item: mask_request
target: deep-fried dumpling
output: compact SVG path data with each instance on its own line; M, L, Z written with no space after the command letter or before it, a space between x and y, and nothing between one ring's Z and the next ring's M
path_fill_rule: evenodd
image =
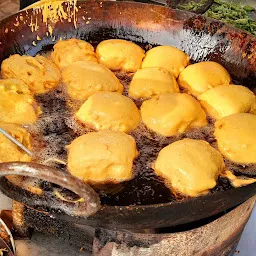
M124 40L118 39L111 39L109 40L105 40L100 43L96 48L96 52L99 62L106 66L112 70L120 70L130 72L134 72L141 67L142 60L144 57L144 50L139 46L132 42Z
M188 93L194 95L192 96L197 96L201 94L210 89L220 85L228 85L231 81L230 75L224 67L219 64L215 62L210 61L206 61L191 65L184 69L180 74L178 80L180 87L184 89Z
M78 61L88 61L97 62L97 59L94 50L93 46L85 41L72 38L72 39L58 41L55 45L54 47L54 51L52 52L51 57L54 63L61 69L68 67L69 65L74 63Z
M28 85L32 93L38 94L47 92L51 89L56 87L60 81L61 75L59 70L55 64L50 60L42 56L38 56L34 57L24 55L22 56L15 54L6 59L2 62L1 71L3 78L13 78L21 80Z
M142 98L149 98L153 96L155 96L166 93L172 93L179 92L179 88L175 78L172 73L168 72L166 69L159 67L150 67L152 68L147 68L139 69L134 75L129 87L129 96L135 99Z
M77 138L68 147L68 168L71 174L81 179L85 182L94 183L106 183L111 182L116 183L132 179L133 175L132 171L133 161L136 157L138 153L136 147L136 142L131 136L119 131L104 130L97 132L92 132Z
M219 119L233 114L249 112L252 108L254 104L255 100L255 96L252 91L247 88L243 86L233 85L221 85L208 90L199 96L198 99L206 112L210 116L216 119Z
M153 166L153 168L157 175L163 177L166 183L171 189L184 195L193 197L206 194L211 189L216 186L216 181L221 173L223 172L225 167L223 159L220 153L212 147L205 141L201 140L183 139L184 140L177 141L167 146L160 151L156 160Z
M4 80L0 80L0 122L19 124L31 124L36 122L37 118L40 113L40 109L37 105L27 85L23 81L15 79L6 79Z
M140 114L134 102L129 98L124 96L119 93L113 92L99 92L89 97L76 114L76 118L81 122L92 126L98 130L104 130L108 129L113 130L125 132L130 132L136 128L140 120Z
M206 115L204 111L201 107L198 101L188 94L174 93L172 94L163 94L159 96L143 102L141 108L141 112L142 120L148 128L161 135L166 136L171 136L180 133L184 132L189 129L193 127L199 127L203 126L207 124Z
M214 134L217 141L217 144L220 151L226 158L234 162L247 164L252 163L256 163L256 116L252 114L244 113L240 113L225 117L219 120L215 124L215 130Z
M170 72L177 78L182 70L189 64L189 60L190 60L189 56L187 55L182 51L174 47L170 46L159 46L153 48L147 52L142 64L142 68L153 67L161 67L166 69Z
M31 161L31 157L28 155L21 149L1 133L0 134L0 163L7 162L20 161L27 162ZM7 132L25 146L26 148L31 149L31 137L28 131L20 126L15 124L0 123L0 128L1 128Z
M123 89L122 85L114 74L108 68L101 64L87 61L80 61L72 64L63 70L62 74L64 83L67 87L67 91L72 99L81 100L86 100L90 96L97 92L103 91L116 92L122 93Z

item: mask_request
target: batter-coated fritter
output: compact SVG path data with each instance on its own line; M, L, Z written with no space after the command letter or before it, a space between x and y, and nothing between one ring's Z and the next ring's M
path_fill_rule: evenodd
M159 46L153 48L147 52L142 64L142 68L153 67L161 67L166 69L171 73L177 78L179 75L189 63L190 57L182 51L174 47L170 46Z
M207 124L206 115L204 111L201 107L198 101L188 94L174 93L172 94L163 94L159 96L143 102L141 108L141 112L142 120L148 128L161 135L166 136L172 136L176 134L184 132L189 129L193 127L199 127L203 126Z
M178 80L179 86L184 89L187 93L191 94L196 97L210 89L222 85L227 85L231 83L231 78L229 74L225 68L219 64L215 62L211 61L204 61L206 62L195 63L197 64L190 65L183 70L180 74Z
M1 71L3 78L13 78L21 80L28 85L32 93L38 94L45 93L57 86L60 80L61 76L60 72L57 66L50 60L42 56L38 56L34 57L24 55L22 56L15 54L6 59L2 62Z
M120 70L128 72L134 72L138 70L141 66L142 60L144 56L144 50L139 46L132 42L124 40L116 39L112 39L108 40L104 40L96 47L96 52L99 62L106 66L112 70Z
M61 69L68 67L69 65L74 63L78 61L88 61L97 62L97 59L94 50L93 46L87 42L73 38L71 39L58 41L54 46L54 50L51 54L51 57L54 63Z
M215 130L214 134L217 141L217 144L220 151L226 158L234 162L248 164L252 163L256 163L256 116L252 114L244 113L240 113L225 117L215 122Z
M219 119L233 114L250 112L253 108L255 100L255 94L247 88L243 86L233 85L221 85L208 90L199 96L198 99L206 112L210 116L216 119Z
M93 126L96 130L105 130L107 129L119 131L126 132L128 133L136 128L140 120L140 114L134 102L129 98L124 96L119 93L113 92L99 92L89 97L76 114L76 118L81 122L87 125Z
M111 182L116 183L132 179L133 175L132 171L133 161L138 154L136 147L136 143L133 137L122 132L107 130L103 130L98 132L92 132L77 138L68 146L68 168L71 174L81 179L85 182L94 183L106 183Z
M31 124L36 122L38 116L41 112L29 89L28 85L26 85L23 81L15 79L5 79L0 81L0 122L19 124Z
M175 93L179 92L179 88L175 78L172 73L171 73L165 69L160 67L150 67L152 68L147 68L139 69L134 75L129 87L129 96L135 99L142 98L151 98L151 97L166 93Z
M217 150L210 146L210 144L203 140L183 139L184 140L177 141L167 146L160 151L155 163L154 162L153 168L158 176L163 177L166 183L174 192L178 192L184 195L193 197L206 194L213 188L216 186L216 182L221 173L223 172L225 167L223 159L221 155Z
M123 93L123 86L114 74L108 68L101 64L87 61L81 61L73 64L64 69L62 73L63 81L67 88L68 93L72 99L81 100L86 100L90 96L97 92L103 91L116 92Z

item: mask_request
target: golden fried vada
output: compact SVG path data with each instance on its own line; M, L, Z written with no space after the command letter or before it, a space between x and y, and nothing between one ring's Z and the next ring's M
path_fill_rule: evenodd
M24 55L22 56L15 54L6 59L2 62L1 71L3 78L13 78L21 80L28 85L32 93L38 94L45 93L57 86L60 80L61 76L60 72L57 66L50 60L42 56L38 56L34 57Z
M252 114L246 113L240 113L225 117L215 122L215 130L214 134L217 141L218 148L223 155L228 159L234 162L239 163L247 164L252 163L256 163L256 116Z
M172 73L168 72L166 69L159 67L149 67L151 68L146 68L140 69L135 73L129 87L129 96L135 99L142 98L148 98L162 94L167 93L172 93L179 92L179 88L175 78Z
M71 39L58 41L54 46L54 50L51 54L51 57L54 63L61 69L68 67L69 65L74 63L78 61L88 61L97 62L97 59L94 50L93 46L87 42L73 38Z
M8 123L21 124L30 124L35 123L40 113L40 108L39 108L30 91L28 86L23 81L15 79L5 79L0 81L0 122Z
M167 185L175 192L188 196L194 197L206 194L213 188L216 186L216 181L221 173L223 172L225 167L223 159L220 153L212 147L208 142L202 140L184 139L175 142L167 146L160 151L156 160L153 166L153 168L156 174L164 178Z
M68 168L71 174L79 178L85 182L88 182L93 184L108 183L116 183L132 179L133 175L132 171L133 161L138 154L136 147L136 143L133 137L122 132L109 130L104 130L97 132L92 132L77 138L68 146Z
M191 65L185 68L180 74L178 79L178 83L180 87L184 89L184 91L196 97L208 90L217 86L222 85L228 85L231 81L230 75L224 67L217 63L212 61L206 61Z
M106 129L125 132L130 132L136 128L140 120L140 114L134 102L129 98L124 96L119 93L113 92L99 92L89 97L76 114L77 119L84 124L88 124L98 130L106 130Z
M120 70L128 72L134 72L141 68L142 59L144 58L144 50L139 46L132 42L124 40L118 39L111 39L109 40L105 40L100 43L96 48L96 52L99 62L107 67L112 70Z
M202 94L198 96L198 100L199 100L203 108L207 114L215 119L219 119L233 114L249 112L252 108L254 104L255 100L255 96L252 91L247 88L243 86L233 85L221 85L208 90Z
M115 75L108 68L101 64L87 61L80 61L70 65L64 69L62 73L63 81L67 88L67 91L70 97L75 100L86 100L90 96L97 92L103 91L116 92L123 93L123 87Z
M206 115L204 111L201 107L198 101L188 94L174 93L172 94L163 94L157 97L144 101L141 107L141 112L142 120L147 127L151 130L161 135L166 136L172 136L176 134L184 132L189 129L193 127L199 127L203 126L207 124Z
M171 73L177 78L179 75L189 63L190 57L187 55L182 51L174 47L170 46L160 46L150 49L152 50L147 51L144 59L142 64L142 68L155 67L161 67L166 69Z

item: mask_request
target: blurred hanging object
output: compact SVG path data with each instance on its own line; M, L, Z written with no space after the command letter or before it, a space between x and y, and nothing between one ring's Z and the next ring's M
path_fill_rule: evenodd
M21 10L38 1L39 0L20 0L20 8Z
M10 230L9 229L3 220L0 217L0 256L6 255L9 256L16 256L16 251L13 237Z

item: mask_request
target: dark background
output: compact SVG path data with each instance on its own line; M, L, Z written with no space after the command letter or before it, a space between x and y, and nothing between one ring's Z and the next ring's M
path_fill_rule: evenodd
M38 1L36 0L20 0L20 9L22 9Z

